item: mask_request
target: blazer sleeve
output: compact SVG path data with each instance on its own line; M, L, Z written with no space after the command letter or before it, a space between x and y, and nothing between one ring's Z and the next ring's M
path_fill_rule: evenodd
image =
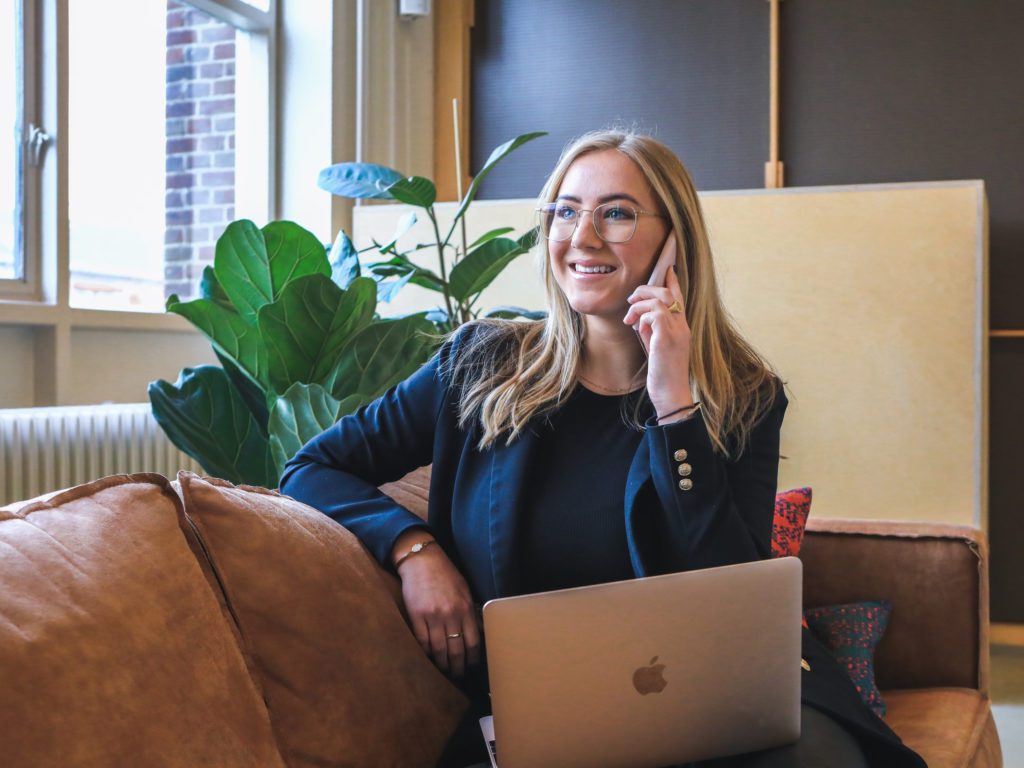
M390 567L390 554L398 537L407 530L418 527L429 528L421 518L378 490L378 485L398 479L414 469L431 463L437 422L446 401L446 387L441 373L453 345L450 341L427 363L414 374L368 405L345 417L310 441L287 463L280 484L281 492L320 510L355 534L382 564Z
M770 543L777 483L781 426L788 402L780 384L773 403L752 430L747 446L741 455L730 461L715 453L701 414L686 420L647 430L651 475L663 516L660 527L666 539L662 548L665 569L674 571L710 567L768 558L771 551Z

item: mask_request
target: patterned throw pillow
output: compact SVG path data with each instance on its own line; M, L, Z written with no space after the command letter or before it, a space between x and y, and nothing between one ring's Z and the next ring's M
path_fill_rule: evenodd
M804 487L777 493L775 504L771 542L772 557L777 558L789 556L797 557L804 537L804 531L809 514L812 495L811 487ZM803 627L809 627L805 617L801 621Z
M833 656L848 673L865 703L880 717L885 717L886 707L875 682L874 665L874 652L886 629L893 608L889 601L881 600L823 607L805 610L804 614L812 632L829 648Z
M805 487L779 492L776 497L771 543L773 558L798 555L803 540L805 527L810 510L812 494L811 488Z

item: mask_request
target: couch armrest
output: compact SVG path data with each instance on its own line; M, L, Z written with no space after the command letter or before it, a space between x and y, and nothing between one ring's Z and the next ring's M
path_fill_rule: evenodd
M988 695L989 643L988 547L984 533L973 527L927 523L829 519L810 519L800 557L804 564L804 604L808 607L884 598L894 604L890 624L876 652L876 677L882 689L942 686L974 688Z

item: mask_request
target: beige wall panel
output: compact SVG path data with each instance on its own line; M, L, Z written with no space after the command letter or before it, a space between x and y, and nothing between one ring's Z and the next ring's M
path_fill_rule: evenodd
M791 402L783 432L779 488L809 485L814 489L814 515L833 517L884 518L980 524L986 523L987 449L984 424L987 416L987 227L984 191L980 182L933 183L710 193L702 196L725 302L749 340L775 365L790 386ZM511 304L540 309L544 298L528 255L516 261L484 296L483 307ZM476 203L469 218L469 241L495 226L515 226L520 233L530 226L533 200ZM355 223L356 246L389 238L405 206L358 207ZM434 306L436 294L409 287L382 313L398 314ZM428 241L432 235L426 222L419 222L401 244ZM423 258L421 264L435 269L436 259ZM450 217L451 206L439 212Z
M208 342L200 334L171 332L76 329L72 331L72 398L68 405L111 403L148 402L147 385L152 380L160 378L175 382L182 368L217 362Z
M0 408L18 408L34 406L33 384L34 378L34 339L32 327L0 327L0 356L5 362L0 379Z

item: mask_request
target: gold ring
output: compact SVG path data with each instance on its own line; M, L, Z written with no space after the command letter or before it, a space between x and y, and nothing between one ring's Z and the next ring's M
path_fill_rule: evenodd
M450 633L452 634L447 634L447 638L450 639L457 639L463 637L462 633Z
M674 314L682 313L683 308L679 301L677 300L668 306L668 311Z

